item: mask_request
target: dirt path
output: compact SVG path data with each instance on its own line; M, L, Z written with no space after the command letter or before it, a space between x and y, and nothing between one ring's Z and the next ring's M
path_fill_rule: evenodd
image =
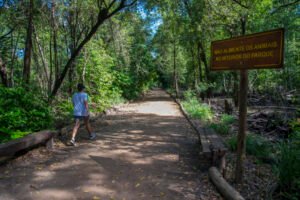
M164 91L154 90L147 94L143 101L133 103L121 108L115 113L98 120L92 124L97 134L97 140L91 142L86 139L86 132L81 129L77 148L58 145L55 152L50 153L44 148L37 149L0 168L0 199L80 199L123 200L142 200L163 199L167 200L220 199L209 182L205 164L200 162L198 154L199 148L194 132L180 112L178 107ZM103 119L109 124L104 126Z

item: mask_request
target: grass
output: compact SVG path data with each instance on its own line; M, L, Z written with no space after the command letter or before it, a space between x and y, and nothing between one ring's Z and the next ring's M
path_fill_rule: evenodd
M278 177L279 183L280 193L283 199L300 199L300 129L300 125L295 128L293 133L292 133L290 138L286 141L279 143L278 147L279 151L279 155L277 157L277 162L275 166L275 171Z
M209 127L216 131L218 133L222 135L228 135L230 132L230 126L226 124L220 123L213 123L209 125Z
M184 93L184 100L182 103L183 106L186 111L190 117L195 119L199 119L205 122L210 121L211 121L213 117L213 113L210 107L206 104L199 101L196 95L193 91L189 90Z
M255 156L257 158L260 160L267 160L270 156L272 152L272 147L268 141L264 138L260 136L252 134L247 134L246 139L246 154ZM227 140L227 142L228 148L232 151L236 151L237 149L237 138L238 137L234 136Z
M233 117L235 116L224 114L221 116L221 123L228 125L234 124L233 123L237 120Z
M213 129L218 133L222 135L228 135L230 132L230 125L234 123L235 122L235 118L233 116L225 114L224 113L221 117L220 122L218 123L213 123L208 126Z
M203 121L211 121L213 117L213 113L209 106L206 104L201 103L195 98L191 98L193 99L189 99L182 102L182 104L184 108L190 117L191 117L195 119L199 119Z

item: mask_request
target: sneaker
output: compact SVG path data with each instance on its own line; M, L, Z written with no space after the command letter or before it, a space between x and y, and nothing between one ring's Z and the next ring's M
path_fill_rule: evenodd
M88 139L93 140L96 138L96 134L95 133L91 133L90 138Z
M75 140L73 138L72 140L71 138L70 143L72 146L76 146Z

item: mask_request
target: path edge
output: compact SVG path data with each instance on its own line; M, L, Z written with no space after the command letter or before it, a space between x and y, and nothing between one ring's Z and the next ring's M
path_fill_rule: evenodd
M244 199L239 192L228 183L223 177L219 171L216 167L210 167L208 173L210 179L217 189L225 199L230 200L244 200ZM178 99L169 92L167 91L165 92L173 99L175 103L179 106L180 110L184 116L196 132L200 143L200 133L198 129L196 124L194 123L185 110L179 99Z

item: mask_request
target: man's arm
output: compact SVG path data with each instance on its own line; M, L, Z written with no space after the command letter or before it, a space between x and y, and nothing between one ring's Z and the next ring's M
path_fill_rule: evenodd
M89 109L88 100L88 96L86 96L86 98L84 100L84 104L87 114L88 116L89 114Z
M71 99L73 107L75 106L74 99L74 94L72 97L72 101Z

